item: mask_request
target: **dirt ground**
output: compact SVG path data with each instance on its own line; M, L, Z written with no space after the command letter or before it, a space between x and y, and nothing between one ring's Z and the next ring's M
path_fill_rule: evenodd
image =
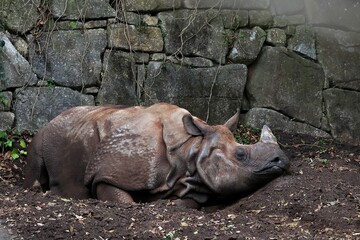
M293 136L276 132L278 139L291 161L291 168L289 174L282 176L256 192L220 209L209 207L198 210L181 208L166 200L155 202L124 205L90 199L86 200L73 200L22 189L24 159L14 161L0 156L0 221L4 240L11 237L3 232L8 230L12 239L171 239L360 239L360 148L355 146L341 145L305 136Z

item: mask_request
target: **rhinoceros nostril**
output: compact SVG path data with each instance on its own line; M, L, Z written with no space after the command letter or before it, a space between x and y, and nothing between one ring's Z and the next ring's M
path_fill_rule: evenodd
M280 158L281 157L276 157L270 161L271 163L278 164L282 162Z

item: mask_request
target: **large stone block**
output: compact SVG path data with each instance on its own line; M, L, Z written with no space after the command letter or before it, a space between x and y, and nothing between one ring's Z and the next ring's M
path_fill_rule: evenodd
M269 45L278 46L285 46L286 42L286 34L284 30L282 29L275 28L271 28L266 31L267 35L266 37L266 41Z
M171 56L166 58L169 61L173 63L178 64L185 66L188 66L189 68L198 67L202 68L207 67L213 67L214 64L213 63L211 60L199 57L184 57L180 59L176 59L176 58Z
M4 33L0 31L0 91L6 89L18 87L22 87L26 85L32 85L36 84L37 80L36 75L32 71L31 67L28 61L18 52L10 41Z
M326 110L332 134L334 138L342 142L351 144L356 145L360 145L360 92L332 88L324 91L324 95Z
M255 27L251 30L247 29L241 29L234 34L235 42L233 47L230 51L228 58L233 62L236 63L249 64L253 62L257 57L261 49L266 38L266 32L259 27Z
M273 19L273 27L277 27L282 28L288 26L296 25L300 25L305 24L306 20L304 15L298 14L299 15L295 15L287 16L288 15L275 16Z
M273 0L272 3L275 9L277 15L288 15L300 12L301 11L304 9L304 0Z
M130 25L142 25L142 27L147 26L157 26L158 24L158 20L157 16L153 16L149 14L140 14L139 12L121 11L116 13L118 14L117 15L116 19L110 19L109 22L110 23L114 24L119 22L126 23Z
M319 129L304 123L293 121L286 116L276 111L270 109L260 108L251 108L246 114L241 116L241 123L251 126L255 128L260 128L264 125L268 125L272 130L278 130L294 134L295 133L310 135L315 137L332 138L329 134Z
M115 10L110 6L109 1L99 0L70 0L72 1L64 0L50 0L49 5L51 12L55 18L59 18L72 20L85 19L93 19L115 17L116 15Z
M147 52L162 52L164 45L162 34L160 28L156 27L142 26L128 25L121 23L117 24L112 24L108 26L107 31L108 40L108 44L110 48L118 48L127 50L131 50Z
M325 0L319 1L309 0L305 0L305 9L307 14L308 22L313 25L324 26L331 26L335 28L347 29L351 31L356 31L360 32L360 5L359 1L349 0Z
M25 0L1 0L0 7L0 22L5 23L6 27L11 30L17 32L22 33L22 34L32 29L36 25L37 21L40 16L40 12L37 10L40 5L41 0L35 0L31 1Z
M92 29L84 31L77 30L71 31L62 31L44 32L39 38L29 37L30 46L29 57L33 68L40 78L53 81L61 86L78 87L83 87L96 84L100 79L101 65L101 56L105 49L107 43L105 30L99 29Z
M270 0L220 0L184 0L182 5L186 8L193 9L205 9L212 8L231 9L265 9L269 8Z
M248 25L248 20L249 16L248 11L242 10L220 10L220 15L222 19L224 26L224 28L228 29L232 29L235 30L241 27L244 27Z
M111 51L109 50L105 52L104 59L103 67L104 71L103 78L101 86L99 93L97 97L97 102L100 104L112 104L133 105L138 104L140 99L138 97L136 93L137 86L136 81L136 67L133 60L128 56L122 52L113 50Z
M257 26L261 27L265 29L268 28L273 25L273 17L270 11L266 10L260 10L262 11L256 10L253 10L249 11L249 23L250 27L254 27Z
M327 79L330 83L330 86L335 86L349 89L360 90L359 65L360 67L360 33L347 32L325 28L315 28L317 43L318 60L323 67Z
M126 11L142 12L151 11L155 11L172 10L177 9L181 7L182 0L126 0L125 3L125 7Z
M130 25L139 25L144 23L144 15L133 12L125 11L121 11L116 14L118 14L117 19L109 19L109 23L113 24L116 23L121 22L126 23Z
M289 49L303 55L315 60L317 59L316 53L315 42L315 36L314 32L312 28L308 26L297 26L296 29L295 35L289 40L288 45L288 49Z
M147 104L162 101L173 103L185 108L197 116L212 123L222 123L234 114L236 110L240 105L246 81L247 69L245 65L237 64L208 68L196 68L192 69L179 65L169 63L155 62L149 62L147 77L145 81L145 96Z
M69 88L57 87L43 87L39 88L31 87L24 89L17 89L15 93L16 97L15 109L16 121L16 129L21 131L26 130L30 130L34 131L41 128L60 113L72 107L83 105L94 105L94 97L92 96L82 94Z
M80 30L91 29L106 28L108 20L94 20L83 22L85 21L77 20L71 20L63 21L49 20L44 28L45 31L49 31L70 30Z
M224 63L227 49L228 48L225 37L225 32L221 17L216 10L208 11L177 10L179 11L167 12L162 12L158 14L162 31L164 35L165 47L166 54L171 54L183 56L198 56L208 58L218 62Z
M0 112L0 131L5 131L11 129L12 129L14 122L15 118L15 114L11 112Z
M284 48L278 47L265 47L255 64L249 70L250 73L246 88L248 98L251 107L270 108L278 111L289 117L299 121L307 123L315 127L319 128L320 124L322 109L322 91L325 79L323 71L320 66L289 51Z

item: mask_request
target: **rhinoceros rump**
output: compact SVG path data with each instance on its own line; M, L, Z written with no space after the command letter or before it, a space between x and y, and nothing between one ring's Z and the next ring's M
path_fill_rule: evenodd
M93 106L75 107L61 114L54 119L35 136L28 150L28 162L25 173L25 187L30 189L37 180L44 191L49 190L64 197L81 198L94 198L119 202L152 201L163 198L178 199L189 199L201 204L219 196L230 198L256 189L282 174L289 166L289 161L278 145L275 138L268 127L264 126L259 143L251 145L241 145L236 142L231 131L235 130L238 122L238 112L223 125L211 126L193 116L186 110L170 104L160 103L149 107Z

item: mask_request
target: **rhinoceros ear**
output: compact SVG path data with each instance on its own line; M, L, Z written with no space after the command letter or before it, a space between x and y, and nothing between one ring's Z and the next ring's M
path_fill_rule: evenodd
M189 114L185 115L184 115L182 119L185 130L191 135L196 136L204 135L207 131L208 132L210 126L209 126L200 120L195 118Z
M277 144L277 140L275 136L273 134L269 127L266 125L264 125L262 129L260 140L260 142L267 143L273 143Z
M236 132L235 131L237 128L239 120L240 112L240 111L241 110L237 109L237 113L230 118L224 125L232 132Z

